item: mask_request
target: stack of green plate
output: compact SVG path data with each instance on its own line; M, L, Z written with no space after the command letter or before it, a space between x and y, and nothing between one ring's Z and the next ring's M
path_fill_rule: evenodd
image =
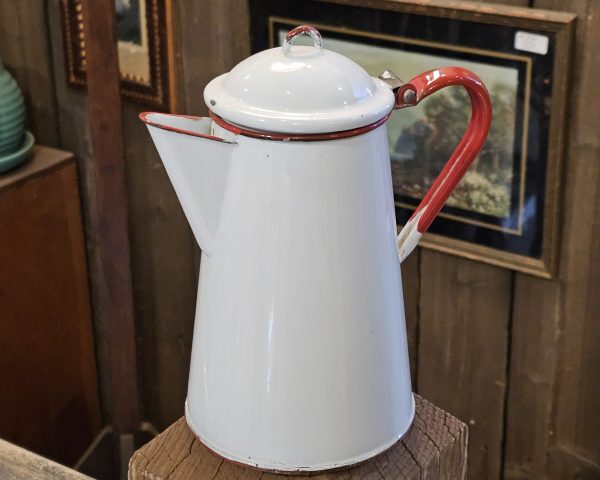
M25 112L23 97L17 84L13 78L0 62L0 172L5 171L17 165L27 158L28 153L33 145L33 136L28 132L24 130Z

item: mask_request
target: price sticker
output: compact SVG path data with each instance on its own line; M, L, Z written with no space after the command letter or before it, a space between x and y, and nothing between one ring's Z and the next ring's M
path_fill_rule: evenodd
M543 55L547 55L549 44L549 38L546 36L522 31L518 31L515 35L514 44L514 48L520 50Z

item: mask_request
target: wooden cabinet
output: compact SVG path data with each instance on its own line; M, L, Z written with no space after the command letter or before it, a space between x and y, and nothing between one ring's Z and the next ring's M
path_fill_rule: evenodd
M35 147L27 163L13 171L0 176L0 437L65 464L73 464L89 445L101 427L98 387L84 243L76 167L71 153L43 147Z

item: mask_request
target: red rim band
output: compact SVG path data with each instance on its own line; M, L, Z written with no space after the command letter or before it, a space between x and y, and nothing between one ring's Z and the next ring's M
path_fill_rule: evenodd
M239 135L266 140L279 141L298 141L302 142L313 141L321 141L341 139L361 135L377 128L385 123L391 114L391 112L379 120L371 124L365 126L343 131L323 133L303 134L297 134L261 131L248 129L228 122L224 119L213 112L209 110L209 115L215 123L226 130Z

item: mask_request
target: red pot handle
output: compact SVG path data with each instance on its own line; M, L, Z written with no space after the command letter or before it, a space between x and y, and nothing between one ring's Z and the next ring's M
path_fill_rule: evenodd
M427 72L416 76L397 90L395 108L404 108L414 106L426 97L447 86L462 85L468 90L473 111L465 134L450 158L399 235L397 244L400 261L407 257L416 246L422 235L430 225L481 149L487 137L491 121L492 109L488 91L477 75L466 69L459 67L446 67Z

